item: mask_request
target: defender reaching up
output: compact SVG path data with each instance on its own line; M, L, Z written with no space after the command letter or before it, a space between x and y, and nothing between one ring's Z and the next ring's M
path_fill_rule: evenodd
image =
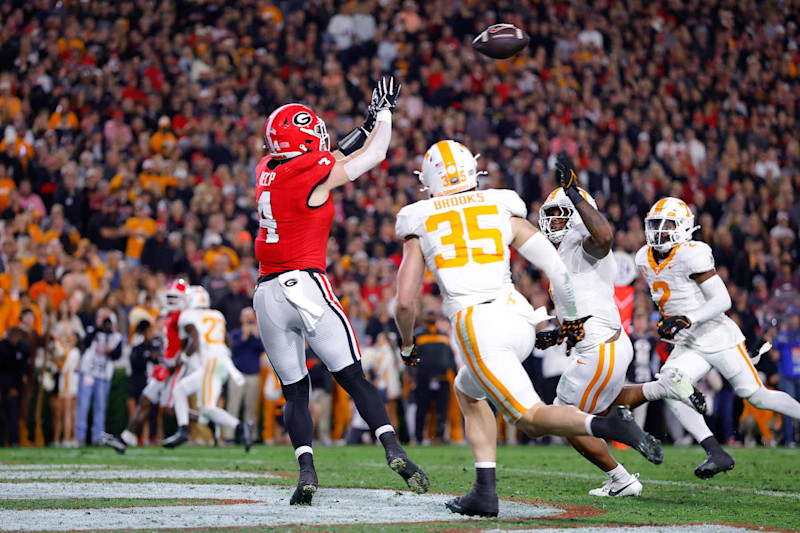
M378 391L366 378L361 366L361 356L356 336L325 274L327 243L334 212L330 191L353 181L385 159L391 136L392 112L400 89L391 78L382 80L374 91L366 127L355 129L338 144L341 150L336 156L329 151L329 141L324 122L304 105L289 104L275 110L267 120L264 133L269 155L258 164L256 193L261 228L255 243L255 253L259 263L260 275L254 297L254 306L265 350L280 381L285 399L284 420L301 469L298 484L289 504L310 504L318 485L312 450L313 426L308 406L310 382L305 361L305 340L355 402L359 412L384 447L389 466L401 475L413 492L426 493L430 483L427 475L412 462L399 444Z
M541 401L521 363L533 350L535 339L535 325L548 317L542 308L535 311L512 283L509 263L511 246L550 278L554 298L563 312L564 320L557 336L571 344L581 341L586 317L580 318L571 276L552 244L527 221L525 205L516 193L506 190L477 190L477 159L460 143L449 140L436 143L425 154L420 178L433 197L407 206L398 213L396 231L399 238L405 239L402 262L399 270L396 320L401 336L404 363L412 365L417 361L413 336L415 301L421 287L426 265L434 274L444 297L444 311L450 319L467 363L458 373L455 383L458 401L466 420L466 432L475 458L476 480L471 493L446 503L453 512L469 515L497 516L498 499L495 488L496 442L496 421L486 398L490 399L509 421L532 437L548 435L575 436L588 435L626 442L656 464L664 460L660 443L636 425L630 412L622 407L614 408L607 417L594 416L569 406L548 406Z

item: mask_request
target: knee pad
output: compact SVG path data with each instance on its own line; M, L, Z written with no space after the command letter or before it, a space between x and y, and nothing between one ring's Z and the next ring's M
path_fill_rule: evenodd
M761 387L752 392L748 390L737 389L736 391L737 395L747 399L753 406L759 409L770 409L764 403L769 390L764 387Z
M306 404L308 403L310 394L310 387L311 385L308 373L304 378L297 382L287 385L282 385L282 389L284 397L287 402L300 402Z

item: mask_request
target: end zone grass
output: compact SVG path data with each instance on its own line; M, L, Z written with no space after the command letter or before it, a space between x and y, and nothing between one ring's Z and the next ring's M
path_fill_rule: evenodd
M736 461L736 469L704 482L694 477L692 469L704 459L702 448L666 447L664 465L653 466L631 450L613 452L632 474L638 471L645 490L640 498L606 499L590 497L587 492L603 483L604 475L568 447L509 447L498 450L498 491L501 497L545 502L563 506L593 507L605 513L597 516L504 522L480 521L469 525L503 529L527 526L567 526L718 523L764 526L786 530L800 530L800 450L774 449L729 449ZM53 449L3 449L0 462L20 464L105 464L131 468L166 469L209 469L235 472L296 473L297 469L291 449L284 447L255 447L248 455L239 447L217 449L185 447L174 450L155 448L131 449L122 457L110 449L92 448L75 450ZM315 459L320 479L320 492L340 487L406 489L399 477L386 467L380 447L316 447ZM409 447L409 454L431 476L431 491L463 493L470 489L473 477L472 458L467 447ZM288 492L296 480L292 477L284 479L241 479L242 484L285 484ZM401 526L404 531L427 531L465 527L464 523L447 526L427 524ZM346 531L376 531L382 527L354 525ZM86 500L86 506L106 506L107 502ZM32 502L29 509L41 508L46 502ZM196 483L214 483L218 479L192 480ZM13 499L13 494L4 494L1 499Z

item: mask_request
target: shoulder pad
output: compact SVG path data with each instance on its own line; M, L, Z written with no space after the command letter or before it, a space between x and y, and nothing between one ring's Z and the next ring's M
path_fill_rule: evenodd
M691 241L680 246L681 259L688 265L690 273L694 274L706 272L715 269L715 264L711 248L707 243L699 241Z

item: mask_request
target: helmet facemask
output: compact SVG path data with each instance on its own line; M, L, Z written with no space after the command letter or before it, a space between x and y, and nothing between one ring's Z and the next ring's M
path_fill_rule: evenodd
M330 137L324 122L321 118L317 116L317 122L315 125L313 130L306 128L300 128L300 130L319 139L320 143L319 151L329 151L330 147Z
M647 244L655 250L659 252L666 253L679 244L689 241L694 228L692 223L694 219L681 219L656 216L645 218L645 233Z
M574 206L562 203L541 206L539 214L539 227L543 234L554 244L559 244L571 228L575 211ZM555 222L565 219L567 220L560 229L555 228Z

